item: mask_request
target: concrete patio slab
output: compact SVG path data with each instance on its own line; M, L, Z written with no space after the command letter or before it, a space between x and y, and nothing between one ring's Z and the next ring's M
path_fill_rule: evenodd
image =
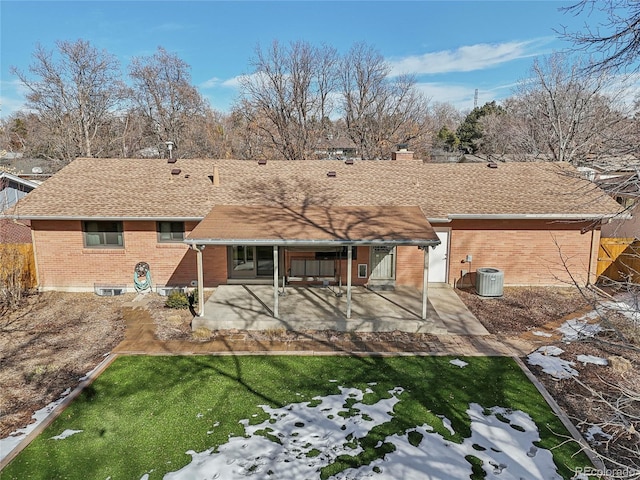
M194 329L204 327L213 330L239 329L244 330L332 330L346 332L379 332L398 331L416 333L470 335L488 335L487 331L466 307L449 286L430 288L427 320L422 320L420 314L422 307L421 291L405 287L390 291L373 291L363 287L352 287L352 315L350 319L346 319L346 289L334 287L286 287L279 299L279 318L272 317L273 297L273 287L266 285L225 285L218 287L205 304L205 316L194 318L192 325Z

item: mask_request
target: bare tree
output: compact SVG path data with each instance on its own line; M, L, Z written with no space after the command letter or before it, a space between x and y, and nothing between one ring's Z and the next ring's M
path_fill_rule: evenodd
M591 26L585 21L584 30L574 31L564 30L561 35L572 42L576 49L599 55L598 59L587 66L587 70L594 71L605 69L616 70L625 70L628 66L637 71L640 67L637 61L640 57L640 36L638 32L640 28L640 4L635 0L581 0L576 3L563 9L567 13L577 16L584 16L588 17L596 11L602 12L607 19L601 24Z
M503 141L503 152L515 153L525 153L540 157L545 156L553 160L584 164L599 158L624 153L632 144L633 123L629 106L624 103L626 90L616 83L621 80L604 72L585 72L580 62L571 62L563 54L556 54L533 63L530 78L521 82L513 98L506 105L506 114L499 120L492 118L492 123L501 120L507 124L500 129L494 124L484 141L495 145Z
M27 90L27 107L36 112L48 135L52 138L50 156L69 161L78 156L95 156L94 143L106 119L119 103L123 93L118 60L106 51L100 51L84 40L78 40L74 42L64 41L56 42L56 52L49 51L38 45L33 55L34 61L29 68L29 75L13 67L12 71Z
M247 117L247 121L258 127L265 139L280 155L289 160L297 160L309 158L317 139L322 132L323 120L329 116L332 110L331 95L335 87L337 56L335 49L326 46L315 47L306 42L294 42L287 46L283 46L275 40L269 49L264 51L258 46L252 64L254 68L253 74L241 78L241 102L244 108L235 110L244 113Z
M343 59L340 69L340 81L342 108L349 136L359 148L361 155L364 159L388 158L395 143L408 143L423 133L428 121L428 100L420 95L415 86L415 80L412 76L404 75L391 79L389 66L384 60L381 54L366 44L356 44Z
M187 146L187 133L190 123L196 121L204 115L208 107L196 87L191 84L190 66L176 55L168 52L160 46L154 55L134 58L129 68L129 75L133 82L132 97L146 123L146 135L150 144L165 149L165 142L173 142L177 148L177 156L186 157L194 154Z

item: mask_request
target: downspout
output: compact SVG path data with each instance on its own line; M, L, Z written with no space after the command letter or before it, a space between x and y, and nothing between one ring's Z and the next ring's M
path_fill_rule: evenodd
M587 280L587 285L592 285L592 277L594 285L597 281L597 272L598 258L596 254L595 259L594 263L595 238L595 227L591 231L591 242L590 249L589 264ZM597 250L599 253L599 244Z
M197 281L198 303L198 311L197 315L202 318L205 314L204 309L204 296L203 285L204 281L203 266L203 251L206 245L202 245L190 244L191 248L196 251L197 255Z
M352 246L348 244L347 249L347 305L346 318L349 319L351 318L351 286L352 264Z
M32 252L34 260L35 274L35 279L38 292L41 291L41 284L38 263L38 257L36 253L36 246L34 229L30 227L31 232L32 244Z
M274 319L279 317L279 291L278 285L279 281L278 256L278 251L279 247L275 244L273 247L273 263L274 267L273 278L274 285L273 298L274 300L273 315Z
M428 284L429 262L429 246L424 246L420 247L423 251L423 280L422 303L422 320L427 320L428 291Z

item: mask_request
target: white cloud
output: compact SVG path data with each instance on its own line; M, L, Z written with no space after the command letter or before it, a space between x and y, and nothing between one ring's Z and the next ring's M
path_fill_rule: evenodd
M14 113L22 110L26 110L25 100L21 98L13 98L5 96L0 96L0 118L7 118Z
M221 80L217 77L213 77L203 82L198 86L201 88L206 89L210 88L214 88L220 85L221 84Z
M518 59L532 57L541 53L532 51L534 46L540 44L541 40L530 40L532 41L512 42L490 44L486 43L466 46L453 50L447 50L416 55L389 61L392 71L392 75L398 75L407 73L419 75L426 74L436 74L456 72L466 72L486 69L501 64Z

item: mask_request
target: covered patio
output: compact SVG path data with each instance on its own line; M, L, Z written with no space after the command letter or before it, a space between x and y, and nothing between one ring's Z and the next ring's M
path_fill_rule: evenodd
M285 301L287 290L286 272L281 272L281 251L297 248L315 249L346 248L346 281L343 289L342 276L337 284L341 291L337 294L326 284L327 289L321 294L309 288L292 290L310 305L315 305L350 321L354 313L364 318L374 318L374 312L367 309L361 310L367 302L354 302L354 295L375 294L368 289L352 289L353 267L353 248L359 246L373 246L391 248L398 246L414 246L423 251L421 305L418 320L425 324L428 318L428 282L429 248L437 246L441 241L418 206L384 206L378 207L344 206L337 207L300 205L295 207L286 205L271 206L222 205L214 207L185 240L197 253L198 290L199 294L198 317L206 317L209 309L219 309L220 305L232 305L222 297L221 301L205 304L203 295L204 277L203 251L207 245L218 245L232 247L237 245L268 247L273 251L273 275L271 287L253 287L255 293L246 285L240 286L250 294L249 302L235 301L248 311L260 311L281 323L285 320L283 316L298 315L298 303ZM264 296L270 289L270 301ZM375 315L384 317L384 312L378 311ZM328 315L314 315L320 318Z
M421 318L422 300L421 291L410 287L399 287L392 291L373 291L363 287L353 287L351 318L347 318L344 312L346 306L345 287L342 287L343 296L337 287L300 286L279 288L279 317L274 318L272 308L272 288L267 285L225 285L217 287L206 303L205 315L194 317L192 328L204 327L213 330L271 330L282 329L298 331L307 330L327 330L361 332L383 332L396 331L442 335L488 335L487 331L465 306L450 286L440 285L430 289L427 320Z

